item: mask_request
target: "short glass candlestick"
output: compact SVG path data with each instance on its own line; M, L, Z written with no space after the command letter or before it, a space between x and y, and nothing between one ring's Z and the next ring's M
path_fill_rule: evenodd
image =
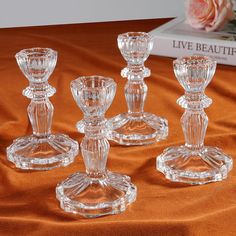
M216 69L216 62L209 57L201 56L193 56L189 57L184 57L174 61L174 71L177 78L182 87L185 89L185 94L177 100L178 104L185 109L185 111L181 119L181 123L185 139L185 145L175 147L171 147L165 150L161 155L157 157L157 169L163 173L166 177L172 181L189 183L190 184L203 184L211 182L220 181L227 178L228 173L232 168L233 162L231 157L218 148L209 146L204 146L204 139L208 123L208 118L203 108L209 107L212 102L212 100L204 94L205 89L212 79Z
M56 195L62 208L67 212L77 213L85 217L97 217L110 214L116 214L125 211L126 207L136 199L136 188L131 182L128 176L110 172L106 170L106 164L110 146L106 136L107 136L106 121L104 117L106 111L110 106L113 100L116 90L116 83L110 78L99 76L91 76L87 77L81 77L71 82L71 88L74 99L84 114L85 130L85 135L81 143L81 150L86 169L86 173L77 172L58 185L56 189Z
M151 37L149 34L142 32L128 32L118 36L118 46L122 55L127 62L127 67L123 69L121 73L122 77L127 78L128 80L125 86L125 96L129 112L120 114L112 118L108 122L108 126L110 130L110 134L109 139L123 145L141 145L150 144L166 138L168 134L168 123L166 119L157 116L144 111L144 104L147 94L148 88L144 81L144 78L150 76L150 70L144 66L144 63L148 57L153 47L153 42Z
M33 135L17 138L7 149L7 156L8 160L14 163L17 167L22 169L47 170L62 166L66 166L73 162L79 150L78 143L64 134L51 134L51 128L53 112L54 109L52 104L49 99L57 90L48 84L48 79L55 67L57 60L57 52L48 48L31 48L29 49L25 49L16 54L16 59L19 66L24 75L26 76L29 81L29 87L23 90L23 95L32 100L27 109L29 118L33 131Z

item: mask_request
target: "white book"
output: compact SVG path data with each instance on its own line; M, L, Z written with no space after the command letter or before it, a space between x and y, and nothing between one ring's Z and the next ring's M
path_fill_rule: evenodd
M177 57L187 56L195 54L196 55L204 55L209 56L215 59L218 63L223 64L232 65L236 66L236 24L235 20L227 24L221 31L215 32L207 32L203 30L194 29L186 23L185 17L179 17L151 31L150 33L154 38L154 46L151 54L156 55L172 57L176 58Z

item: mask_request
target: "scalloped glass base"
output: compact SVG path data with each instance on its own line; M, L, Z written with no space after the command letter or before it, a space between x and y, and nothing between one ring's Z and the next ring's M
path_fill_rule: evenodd
M54 135L51 135L46 138L39 138L33 135L29 136L21 137L13 141L13 142L7 149L7 159L15 164L17 168L23 169L44 170L49 170L58 167L62 166L66 166L73 162L79 150L78 143L66 135L62 134L58 134Z
M108 126L110 131L109 134L109 139L123 145L144 145L151 144L166 138L168 134L168 123L166 119L157 116L153 114L148 113L144 112L142 116L136 117L131 117L128 113L124 113L112 118L107 122L107 126Z
M205 184L211 182L221 181L227 178L228 172L232 169L233 161L231 157L223 153L220 149L213 147L208 146L204 147L199 151L193 151L189 149L185 146L179 146L177 147L171 147L165 150L161 155L157 157L156 168L165 175L166 178L172 181L177 182L182 182L190 184Z
M113 214L117 214L125 211L127 206L136 200L136 195L137 193L136 186L132 184L128 176L110 172L107 172L103 177L97 178L93 178L89 177L86 173L77 172L71 176L61 183L57 185L56 190L56 196L60 203L61 208L68 212L82 215L83 216L89 218L99 217L105 215Z

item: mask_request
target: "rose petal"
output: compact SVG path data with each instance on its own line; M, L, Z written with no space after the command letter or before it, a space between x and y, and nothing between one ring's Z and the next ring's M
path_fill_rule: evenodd
M216 31L214 30L218 29L222 28L223 24L224 26L227 21L226 17L227 13L227 9L225 8L223 8L218 17L216 22L213 22L215 23L210 26L212 27L206 27L206 31Z
M227 22L228 21L236 17L233 11L233 5L231 1L232 0L187 0L185 1L186 11L186 15L187 21L192 27L200 29L204 29L207 31L213 31L222 28Z

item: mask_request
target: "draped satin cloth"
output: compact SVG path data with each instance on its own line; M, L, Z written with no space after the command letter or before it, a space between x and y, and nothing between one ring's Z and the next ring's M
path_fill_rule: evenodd
M172 66L173 59L164 57L152 56L147 60L146 65L152 72L151 77L145 79L148 86L148 94L144 110L167 118L169 122L169 135L167 140L147 146L126 147L111 142L111 147L107 167L113 171L129 175L138 189L137 200L122 214L109 216L93 219L85 219L78 215L69 214L62 211L55 196L55 188L57 184L71 174L77 171L84 171L84 164L80 154L71 166L47 171L24 171L16 169L6 159L6 147L11 144L13 139L32 133L26 111L29 100L22 95L22 90L28 85L28 81L23 75L17 65L14 56L20 49L34 47L49 47L58 51L58 62L55 70L49 79L49 83L56 88L57 92L51 99L55 108L52 129L54 133L66 133L81 143L83 135L78 133L75 127L76 122L82 118L82 114L73 99L70 90L70 81L82 75L102 75L112 77L118 85L116 96L106 116L111 117L127 110L124 94L124 86L127 80L121 78L120 72L126 65L117 47L117 35L124 32L133 31L150 31L168 20L141 20L136 21L84 24L4 29L0 29L0 186L0 235L136 235L236 235L236 167L231 171L228 179L224 181L200 186L192 186L169 182L155 169L156 157L168 146L184 144L184 139L179 120L183 112L182 108L175 103L184 92L174 76ZM213 103L206 111L209 118L209 124L205 140L206 145L218 146L234 158L236 157L236 88L235 67L218 65L216 74L206 90L206 94L213 99Z

